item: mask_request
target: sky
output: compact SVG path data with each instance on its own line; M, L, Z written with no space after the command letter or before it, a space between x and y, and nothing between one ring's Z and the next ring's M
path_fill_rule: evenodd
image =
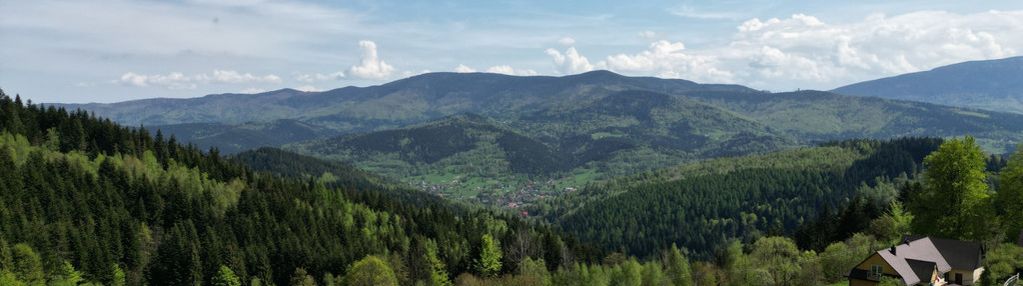
M427 72L490 72L517 75L565 75L603 69L626 75L685 79L706 83L736 83L763 90L830 89L855 82L922 70L964 61L1003 58L1023 54L1023 1L504 1L272 1L268 0L96 1L0 0L0 87L9 94L19 94L36 102L113 102L158 97L186 98L221 93L255 93L283 88L316 91L349 86L371 86Z

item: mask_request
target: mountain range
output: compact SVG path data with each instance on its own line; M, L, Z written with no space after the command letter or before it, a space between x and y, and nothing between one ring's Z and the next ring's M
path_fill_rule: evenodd
M535 76L525 77L483 73L428 73L377 86L343 88L316 93L286 89L256 94L221 94L189 99L150 99L108 104L61 105L70 108L82 108L124 124L145 126L203 147L215 147L228 154L264 146L277 146L307 155L347 162L375 173L447 196L504 204L527 202L584 186L592 182L711 158L755 154L852 138L889 138L909 136L951 137L972 134L989 152L1004 153L1023 137L1023 115L964 107L817 91L769 93L738 85L702 84L684 80L622 76L605 70L561 77Z

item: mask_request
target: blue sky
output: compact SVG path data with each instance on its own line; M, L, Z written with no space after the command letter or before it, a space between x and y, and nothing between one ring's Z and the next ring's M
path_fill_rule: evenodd
M215 93L267 91L287 87L308 90L325 90L351 85L374 85L430 71L495 72L519 75L566 75L602 68L625 74L689 79L701 82L736 83L774 91L801 89L829 89L858 81L922 70L962 61L1010 57L1023 53L1023 4L1018 1L857 1L855 5L847 1L266 1L262 0L118 1L0 1L0 81L0 88L40 102L110 102L156 97L194 97Z

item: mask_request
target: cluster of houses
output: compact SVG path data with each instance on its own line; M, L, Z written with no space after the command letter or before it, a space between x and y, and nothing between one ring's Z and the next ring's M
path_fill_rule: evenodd
M981 243L931 237L906 238L901 244L874 253L865 259L849 272L848 277L850 286L866 285L876 285L885 277L894 278L906 285L975 285L984 272L983 264L984 250Z

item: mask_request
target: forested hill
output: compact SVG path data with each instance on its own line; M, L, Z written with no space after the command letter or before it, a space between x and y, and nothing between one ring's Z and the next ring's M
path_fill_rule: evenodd
M686 248L699 257L710 258L714 251L733 238L749 241L765 235L795 235L800 226L821 216L841 216L844 221L831 231L813 231L799 242L805 247L823 247L830 242L845 239L854 232L861 231L872 218L881 214L898 195L898 185L906 182L918 173L924 157L935 150L941 141L937 139L909 138L889 141L855 140L758 156L718 159L628 177L597 185L552 200L551 204L536 209L569 232L610 250L619 249L635 255L648 255L673 244Z
M25 104L0 93L0 243L0 285L95 282L111 285L207 285L223 279L277 285L312 282L330 283L344 276L352 263L374 253L385 260L403 286L420 281L441 286L456 273L503 273L514 270L525 257L544 258L552 269L586 256L574 251L573 244L549 229L488 211L452 208L439 199L427 204L411 205L376 193L394 191L342 169L328 182L256 172L231 160L165 139L161 133L151 137L146 130L127 128L89 114ZM503 252L497 263L478 268L481 253ZM361 182L337 189L331 182Z
M969 107L1008 112L1023 113L1023 57L1011 57L1002 59L966 62L934 68L930 70L861 82L837 88L834 92L844 94L862 96L872 96L893 99L927 102L953 106Z

